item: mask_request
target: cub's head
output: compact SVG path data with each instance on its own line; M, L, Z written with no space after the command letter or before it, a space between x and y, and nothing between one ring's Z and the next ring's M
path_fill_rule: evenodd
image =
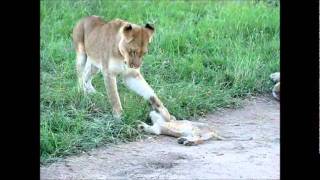
M143 59L143 55L147 53L148 51L148 44L151 42L153 34L155 30L153 26L149 24L147 24L144 26L139 26L134 24L126 23L121 29L121 37L122 35L119 45L119 50L121 54L125 59L125 60L131 68L138 68L141 66Z

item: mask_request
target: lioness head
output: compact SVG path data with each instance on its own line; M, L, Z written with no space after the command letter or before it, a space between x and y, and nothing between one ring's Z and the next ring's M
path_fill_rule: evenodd
M147 53L148 51L148 44L151 42L152 36L154 32L154 27L147 23L144 27L128 23L126 24L125 24L121 30L122 36L119 45L119 50L121 54L124 58L126 62L132 68L138 68L141 66L143 59L143 55Z

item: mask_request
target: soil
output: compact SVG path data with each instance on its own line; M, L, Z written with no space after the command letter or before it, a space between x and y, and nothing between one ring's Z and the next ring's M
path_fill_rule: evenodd
M241 141L234 139L219 141L210 140L198 146L185 146L178 144L176 138L164 136L156 136L148 135L148 137L139 141L106 146L75 156L71 156L59 161L46 166L41 167L41 179L149 179L261 179L280 179L280 104L270 96L265 96L261 97L255 97L245 100L243 108L234 109L222 109L199 120L213 125L222 136L234 136L238 138L245 138L252 137L252 140L245 141Z

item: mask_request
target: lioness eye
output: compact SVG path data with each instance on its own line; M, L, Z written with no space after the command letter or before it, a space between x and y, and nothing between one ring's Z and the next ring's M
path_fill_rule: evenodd
M136 52L135 51L131 49L129 53L133 56L137 55L136 54Z

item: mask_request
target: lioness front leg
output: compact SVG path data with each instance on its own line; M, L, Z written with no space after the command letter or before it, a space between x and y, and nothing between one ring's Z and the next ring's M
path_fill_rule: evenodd
M104 76L104 80L108 95L109 98L113 109L113 113L115 117L119 118L121 116L122 108L118 92L117 87L116 79L116 75L109 73L104 70L103 74Z
M171 121L171 117L168 111L157 96L154 91L150 86L145 80L138 69L129 69L124 75L124 81L128 88L132 90L149 102L153 108L154 109L162 115L165 121Z

